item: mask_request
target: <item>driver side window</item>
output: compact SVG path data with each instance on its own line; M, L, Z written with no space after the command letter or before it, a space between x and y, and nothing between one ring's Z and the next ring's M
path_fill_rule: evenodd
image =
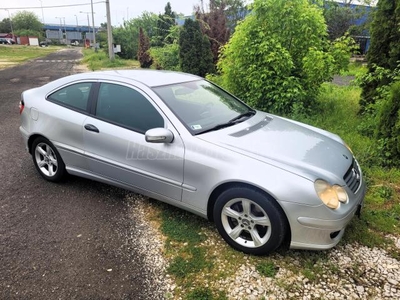
M145 97L139 92L131 88L121 85L106 83L102 83L100 86L96 110L96 116L101 119L131 129L138 132L143 133L150 129L160 127L164 127L164 121L162 117L146 97Z

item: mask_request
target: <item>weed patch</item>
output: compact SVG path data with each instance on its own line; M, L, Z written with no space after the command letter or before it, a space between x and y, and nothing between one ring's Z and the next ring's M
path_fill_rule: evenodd
M262 275L268 277L275 277L279 269L279 268L275 266L273 262L265 261L258 263L256 267L257 271Z
M205 254L205 249L196 247L187 247L182 255L175 257L170 264L168 268L169 273L179 278L183 278L191 274L205 270L203 269L211 270L213 265L211 261L207 260Z
M90 70L94 71L104 69L127 68L139 68L139 62L135 60L123 60L116 56L113 61L110 60L107 53L102 50L95 51L91 49L86 49L83 51L84 57L81 63L87 64Z

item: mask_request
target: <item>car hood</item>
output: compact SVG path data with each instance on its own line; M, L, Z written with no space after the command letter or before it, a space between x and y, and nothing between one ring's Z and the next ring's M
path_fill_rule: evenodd
M208 133L199 135L200 139L225 148L276 166L305 177L311 180L322 178L337 184L345 184L342 178L352 163L352 155L343 142L338 136L323 130L304 124L261 112L257 112L257 114L248 120L231 127Z

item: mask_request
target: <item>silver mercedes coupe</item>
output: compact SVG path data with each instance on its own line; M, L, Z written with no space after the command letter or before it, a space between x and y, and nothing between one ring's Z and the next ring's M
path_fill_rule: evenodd
M224 240L234 248L246 253L258 255L267 254L285 243L295 249L328 249L335 246L343 235L346 226L361 207L365 192L365 185L360 167L349 148L337 135L305 124L253 109L229 93L201 77L177 72L144 70L124 70L96 72L69 76L22 93L20 105L21 123L20 130L25 145L39 174L48 181L59 181L66 173L87 178L137 192L192 212L213 221Z

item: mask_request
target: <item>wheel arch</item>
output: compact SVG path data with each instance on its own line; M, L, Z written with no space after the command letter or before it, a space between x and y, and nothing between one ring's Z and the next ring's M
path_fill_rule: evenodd
M28 140L28 150L31 155L32 153L32 147L34 140L35 140L40 137L46 138L47 139L46 137L40 134L34 134L30 136Z
M240 182L232 181L234 182L226 182L221 184L214 189L210 195L207 207L207 217L210 221L214 222L213 213L214 208L217 198L225 191L231 188L236 187L242 187L254 189L268 197L269 197L275 200L285 219L287 231L282 245L288 247L290 243L291 239L291 227L286 212L281 205L271 194L264 190L254 185L248 183Z

